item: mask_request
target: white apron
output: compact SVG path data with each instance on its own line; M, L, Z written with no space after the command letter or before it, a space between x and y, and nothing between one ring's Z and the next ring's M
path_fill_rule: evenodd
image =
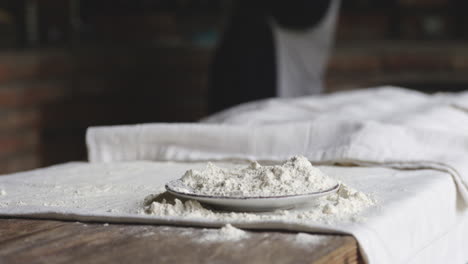
M293 30L282 28L273 21L272 28L275 44L277 75L277 97L295 97L314 94L317 94L323 91L323 77L333 39L339 8L340 0L330 0L332 3L323 19L314 28L305 30Z

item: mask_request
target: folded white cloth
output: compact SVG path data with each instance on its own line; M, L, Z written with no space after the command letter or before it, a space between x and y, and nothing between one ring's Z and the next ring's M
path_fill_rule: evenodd
M297 99L272 99L240 106L210 117L200 124L149 124L129 126L101 127L90 128L87 133L87 143L90 162L105 162L139 160L175 160L180 161L238 159L284 160L293 155L301 154L307 157L313 162L323 164L333 163L381 166L405 169L419 169L428 168L451 173L463 198L468 205L468 115L463 103L468 102L468 93L426 95L421 93L393 87L384 87L365 90Z
M450 175L443 172L431 170L402 170L374 167L321 166L320 169L329 175L365 192L373 194L379 201L379 205L363 212L364 222L339 222L333 225L321 225L311 220L297 221L258 221L252 222L242 219L231 222L234 226L251 229L286 230L302 232L347 233L354 235L359 242L363 255L368 262L381 264L394 263L443 263L464 264L468 259L468 211L460 208L455 185ZM144 197L159 192L166 182L180 177L187 169L201 169L207 165L203 163L150 162L134 161L118 163L72 163L0 177L0 189L5 192L0 197L0 216L19 216L24 217L86 221L98 221L110 223L146 223L220 227L225 222L197 217L161 217L142 213ZM218 164L224 167L233 165L229 164Z
M437 182L437 177L428 173L414 181L400 181L394 174L385 176L377 174L378 180L371 186L376 190L383 187L410 188L408 193L381 194L385 201L380 210L371 212L367 223L350 227L334 226L335 230L352 233L358 239L365 257L372 263L439 263L443 257L447 263L465 263L468 257L461 251L468 246L464 235L467 231L468 173L468 93L428 95L394 87L381 87L372 89L296 99L272 99L242 105L210 117L197 124L147 124L143 125L90 128L86 134L90 162L107 162L141 160L166 160L189 161L234 159L283 160L298 154L304 155L317 164L351 164L386 167L401 169L433 169L444 175L450 174L458 190L450 189L450 182ZM356 175L356 182L369 182L366 175ZM459 203L455 202L458 193L461 197ZM436 180L429 184L425 180Z

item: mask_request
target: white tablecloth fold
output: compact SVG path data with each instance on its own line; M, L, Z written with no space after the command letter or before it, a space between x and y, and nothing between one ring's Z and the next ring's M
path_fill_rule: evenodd
M91 127L87 133L87 143L90 162L106 162L140 160L165 160L188 161L235 159L284 160L294 155L302 154L316 164L329 164L333 163L381 166L404 169L434 169L450 173L457 185L458 191L468 205L468 115L465 106L468 101L468 93L428 95L404 89L391 87L378 88L296 99L271 99L239 106L205 119L204 123L190 124L150 124L108 127Z

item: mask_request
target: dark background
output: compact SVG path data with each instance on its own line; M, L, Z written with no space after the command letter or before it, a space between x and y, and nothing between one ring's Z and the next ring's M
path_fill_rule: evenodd
M0 173L13 172L73 160L86 160L85 133L87 126L151 122L193 122L207 114L207 87L208 71L214 49L235 0L0 0ZM467 0L399 0L383 1L361 0L343 0L336 39L336 46L332 53L326 77L327 92L388 84L399 85L428 92L463 90L468 82L468 31Z

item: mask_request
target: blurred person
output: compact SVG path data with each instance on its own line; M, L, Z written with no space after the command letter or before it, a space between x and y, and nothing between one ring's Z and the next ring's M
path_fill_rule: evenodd
M212 65L209 87L209 112L216 112L241 103L271 97L295 97L320 93L323 89L323 76L330 48L332 44L340 0L252 0L237 0L231 19L218 45Z

